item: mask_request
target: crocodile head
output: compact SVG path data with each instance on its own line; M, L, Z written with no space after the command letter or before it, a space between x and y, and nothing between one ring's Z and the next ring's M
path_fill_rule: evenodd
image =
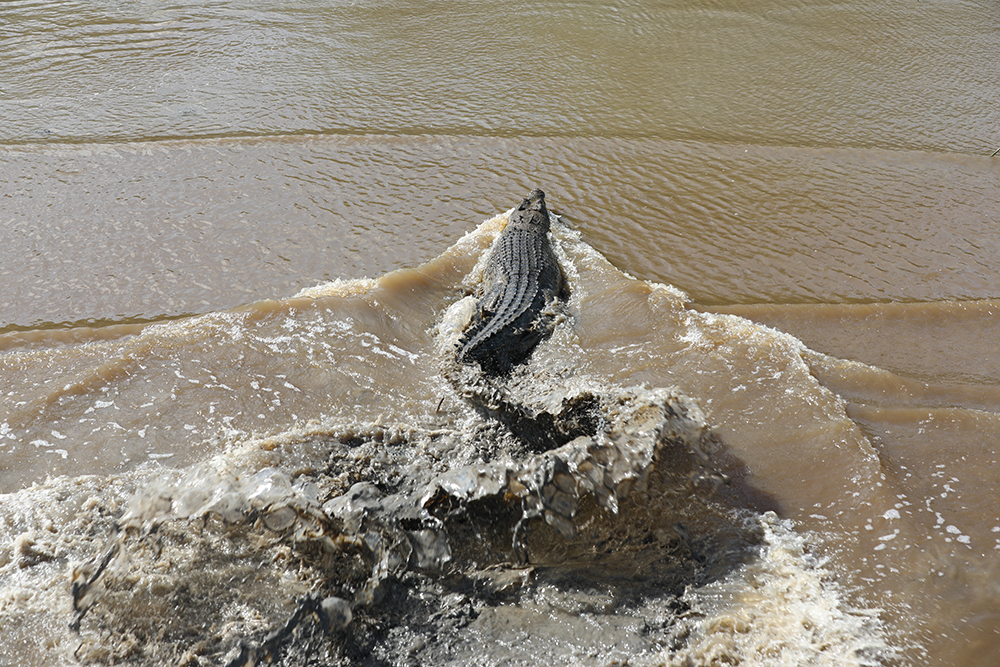
M510 222L526 224L541 228L542 231L548 231L550 226L548 212L545 203L545 196L543 191L536 188L529 193L527 198L523 199L517 209L511 216Z

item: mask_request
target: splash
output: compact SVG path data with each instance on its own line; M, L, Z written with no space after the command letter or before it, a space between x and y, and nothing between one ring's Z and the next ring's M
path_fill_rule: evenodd
M203 644L229 664L247 664L278 653L316 650L294 632L311 617L323 637L338 633L362 613L365 624L389 614L384 600L394 598L395 626L434 625L434 617L413 599L402 605L398 599L432 591L442 602L471 585L481 593L469 596L469 605L491 607L497 594L520 595L540 572L575 572L583 561L600 573L612 566L613 551L595 559L591 556L597 540L633 543L644 519L635 512L635 503L654 494L681 504L710 473L701 472L708 428L697 404L673 389L593 387L558 406L585 404L601 414L600 426L590 435L579 435L559 447L525 457L455 467L423 479L393 482L394 473L384 468L320 504L321 494L337 485L330 472L344 473L342 466L295 476L275 466L252 472L234 467L235 453L218 457L183 473L158 477L135 494L105 555L76 569L73 590L77 629L135 623L135 602L124 598L117 582L153 571L161 560L199 562L198 550L229 540L228 551L242 551L247 567L268 573L272 583L283 579L277 565L294 561L299 569L298 586L304 593L290 619L254 643L252 631L235 638L210 635ZM477 449L492 431L485 419L479 429L445 434L411 433L408 440L376 432L321 438L330 450L325 454L358 460L350 477L361 477L372 453L389 449L431 452L436 441L452 437L459 449ZM702 565L689 557L662 565L652 579L672 590ZM670 550L683 551L695 524L707 521L678 505L673 513L687 516L686 527L673 538L664 536ZM550 412L540 409L534 415L537 430L575 418L573 409ZM225 587L201 569L196 578L201 596ZM607 530L617 519L631 525L626 535L613 538ZM107 641L85 640L97 661ZM184 611L189 623L202 619L200 610ZM170 585L175 586L192 572L177 572ZM718 534L717 526L704 525L697 531Z
M19 590L44 590L47 594L22 603L24 618L55 605L72 606L73 633L58 634L63 662L155 664L353 664L368 660L428 664L563 664L685 664L724 660L732 664L772 664L765 647L786 641L781 660L813 664L869 664L881 655L881 629L871 613L849 607L831 575L790 525L745 509L746 481L717 473L716 462L726 451L697 402L676 388L613 383L590 372L573 329L587 291L576 265L604 261L561 222L553 225L557 255L575 289L551 336L536 349L530 362L499 380L454 363L453 345L469 317L469 300L456 297L438 312L420 359L439 368L426 376L441 399L410 403L436 413L446 402L452 414L443 420L411 409L410 418L345 419L345 411L267 436L228 431L210 459L172 471L152 464L109 482L96 478L72 495L66 478L20 493L33 508L11 529L13 550L0 553L4 599L16 599ZM479 257L485 236L504 224L500 215L444 253ZM65 576L56 564L72 559L71 595L44 577ZM394 296L387 285L405 280L402 275L386 277L358 293ZM470 259L464 283L473 288L481 278L481 265ZM659 288L669 302L683 301L682 293Z

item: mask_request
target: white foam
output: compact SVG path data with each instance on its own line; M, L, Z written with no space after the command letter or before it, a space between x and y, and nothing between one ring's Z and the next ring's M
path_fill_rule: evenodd
M687 641L681 650L663 654L663 664L675 666L698 664L786 667L821 666L837 667L877 665L892 652L886 641L878 610L861 608L851 603L825 562L812 553L807 535L796 533L791 522L780 520L771 512L760 517L765 536L765 544L759 557L723 580L687 592L684 597L692 610L681 619L679 633L687 633Z

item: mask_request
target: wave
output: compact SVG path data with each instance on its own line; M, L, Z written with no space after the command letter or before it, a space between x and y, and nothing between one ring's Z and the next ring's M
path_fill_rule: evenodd
M29 383L3 421L4 454L17 462L5 479L9 514L0 565L5 601L0 613L9 641L5 652L52 664L53 649L62 661L172 663L194 654L214 664L243 664L279 655L287 664L411 659L438 664L526 664L537 660L682 664L724 655L735 664L761 664L761 646L779 644L789 665L812 653L820 664L870 664L891 652L877 612L853 599L815 550L823 550L821 534L773 513L796 514L748 470L745 439L725 427L723 396L689 381L728 363L733 382L767 376L788 388L796 378L762 371L747 350L766 350L813 384L806 404L826 400L831 411L813 428L843 428L843 407L809 375L797 340L740 318L691 312L683 292L633 279L614 268L563 222L553 234L572 291L567 318L535 352L517 390L538 400L536 411L558 421L592 408L600 417L541 450L477 409L444 377L455 328L445 315L478 281L477 263L506 218L498 215L418 269L394 271L378 279L326 283L284 300L258 302L242 309L146 326L137 332L44 348L9 349L3 364L47 367L44 381ZM56 442L66 452L61 475L16 490L52 462ZM787 430L795 425L766 392L759 396ZM865 471L869 446L860 438L853 476ZM763 607L753 593L766 590L783 601ZM45 635L44 657L28 638ZM73 603L62 581L73 572Z

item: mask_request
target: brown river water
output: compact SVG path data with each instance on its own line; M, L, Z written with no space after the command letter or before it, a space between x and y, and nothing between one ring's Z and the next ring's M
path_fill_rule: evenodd
M275 664L444 665L874 665L991 666L1000 662L1000 154L1000 6L992 2L584 2L180 1L24 2L0 3L0 611L0 665L236 665L240 647L262 645L311 593L351 609L329 633L304 620L273 655ZM497 488L493 466L534 466L541 459L471 406L448 378L449 319L477 285L477 264L512 206L537 185L560 218L551 233L572 294L554 335L535 353L526 372L554 392L681 392L699 405L712 435L707 474L680 454L627 461L641 476L618 486L617 502L581 500L575 528L531 516ZM469 472L477 480L444 518L414 513L417 494ZM97 576L80 618L70 585L94 574L104 553L115 553Z

